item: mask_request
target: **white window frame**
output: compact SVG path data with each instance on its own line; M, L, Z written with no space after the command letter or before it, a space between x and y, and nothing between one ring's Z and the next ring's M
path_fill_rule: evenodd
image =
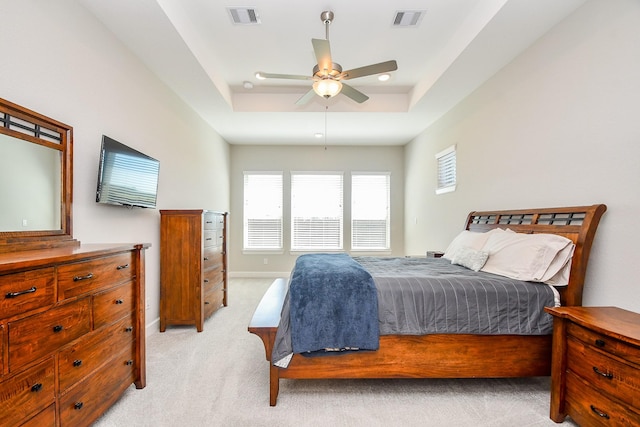
M455 191L457 183L457 164L456 145L452 145L446 149L441 151L435 155L437 166L437 181L436 194L441 194Z
M280 171L266 171L250 172L244 171L243 190L243 251L248 252L283 251L283 201L284 173ZM250 241L259 242L260 236L252 238L250 234L251 227L248 223L252 220L264 222L264 228L256 227L256 231L265 235L264 244L260 245ZM251 199L252 194L247 187L249 177L255 177L257 186L256 190L261 199ZM253 203L266 203L264 211L260 212L260 206L253 214L249 205ZM269 178L274 178L273 180L265 182ZM280 178L279 186L276 178Z
M390 172L351 172L351 251L390 251L390 230L391 226L390 211L391 176ZM369 177L373 179L386 177L383 188L377 186L373 187L371 193L367 194L364 186L365 182L357 182L362 178ZM380 221L384 221L384 228L381 233ZM358 226L358 220L362 222L364 226ZM366 226L367 221L371 226L370 228ZM380 198L380 193L386 193ZM368 195L375 198L368 199Z
M343 251L344 209L343 205L344 199L344 172L327 172L291 171L291 252L321 251ZM304 180L313 177L331 176L340 180L333 189L338 194L328 194L337 198L331 200L322 200L327 194L327 189L322 187L322 183L307 182L307 190L301 193L301 188L305 185ZM328 202L319 207L318 216L307 213L308 205L319 201ZM304 233L303 222L306 222L308 233ZM315 237L309 234L313 232L319 232ZM324 230L328 230L330 232L324 235ZM337 227L331 224L337 222Z

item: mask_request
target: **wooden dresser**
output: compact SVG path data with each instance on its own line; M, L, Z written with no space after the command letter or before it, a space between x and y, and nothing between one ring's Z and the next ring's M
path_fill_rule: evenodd
M203 330L204 321L222 306L227 306L227 272L226 233L227 213L204 210L161 210L161 249L160 331L164 333L167 325L195 325L199 333Z
M133 382L137 388L145 388L145 331L144 250L148 245L80 245L50 249L34 250L0 254L0 426L88 426L109 408Z
M640 314L613 307L560 307L545 309L554 316L552 379L550 418L556 422L562 422L568 415L582 426L640 426Z

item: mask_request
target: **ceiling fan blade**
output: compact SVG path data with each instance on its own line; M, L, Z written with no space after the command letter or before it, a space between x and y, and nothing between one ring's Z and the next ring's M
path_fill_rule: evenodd
M312 43L320 72L326 70L323 74L327 74L331 73L332 69L332 61L329 41L324 39L312 39Z
M263 78L268 79L284 79L307 80L311 80L314 79L310 76L296 75L285 74L267 73L263 72L259 72L255 74L258 75Z
M341 75L340 80L346 80L365 76L384 73L397 70L397 62L394 60L384 62L370 65L357 68L350 70L344 71Z
M341 93L347 96L353 100L359 103L362 103L369 99L369 97L363 93L348 85L343 83Z
M308 103L316 94L314 90L312 89L311 89L304 95L299 99L296 101L296 105L304 105Z

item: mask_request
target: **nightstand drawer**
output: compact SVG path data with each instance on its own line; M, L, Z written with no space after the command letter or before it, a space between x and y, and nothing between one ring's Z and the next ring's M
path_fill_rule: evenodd
M577 376L568 371L566 381L566 388L567 394L566 401L568 408L567 412L571 417L581 425L596 426L636 426L640 424L640 414L630 411L623 406L601 394L592 388L591 384L581 381Z
M572 337L568 337L567 344L567 367L601 392L609 395L635 407L640 407L640 377L637 369Z
M568 336L573 336L587 344L601 349L607 352L634 363L640 364L640 348L596 332L582 327L573 323L568 324L567 332Z

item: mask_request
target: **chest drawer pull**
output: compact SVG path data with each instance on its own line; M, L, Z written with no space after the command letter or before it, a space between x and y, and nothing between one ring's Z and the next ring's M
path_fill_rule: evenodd
M31 387L31 391L34 392L38 392L42 389L43 385L40 383L36 383Z
M78 359L77 359L73 361L73 366L76 367L80 367L82 364L82 360Z
M596 414L600 417L608 420L610 417L608 414L602 411L593 405L590 405L590 409Z
M121 299L117 299L116 301L115 299L115 304L118 305L120 305L124 303L125 302Z
M605 346L605 341L601 339L597 339L596 338L595 343L596 346L601 348Z
M24 290L15 292L8 292L5 296L5 298L9 299L10 298L14 298L18 296L31 293L35 293L37 289L35 286L34 286L29 289Z
M609 373L605 373L601 371L596 367L594 365L593 370L596 374L597 374L606 378L610 380L613 379L613 374Z
M73 277L73 281L75 282L88 279L92 279L94 277L93 273L90 273L84 276L75 276Z
M117 270L120 270L129 268L129 264L125 264L123 265L119 265L117 266Z
M63 330L63 326L61 325L56 325L53 327L53 331L54 333L58 333L62 331Z
M83 405L83 402L76 402L74 405L74 409L77 410L78 410L82 409Z
M125 363L125 365L130 366L134 365L133 364L133 360L127 360Z
M125 332L131 332L133 331L133 327L131 326L125 328Z

